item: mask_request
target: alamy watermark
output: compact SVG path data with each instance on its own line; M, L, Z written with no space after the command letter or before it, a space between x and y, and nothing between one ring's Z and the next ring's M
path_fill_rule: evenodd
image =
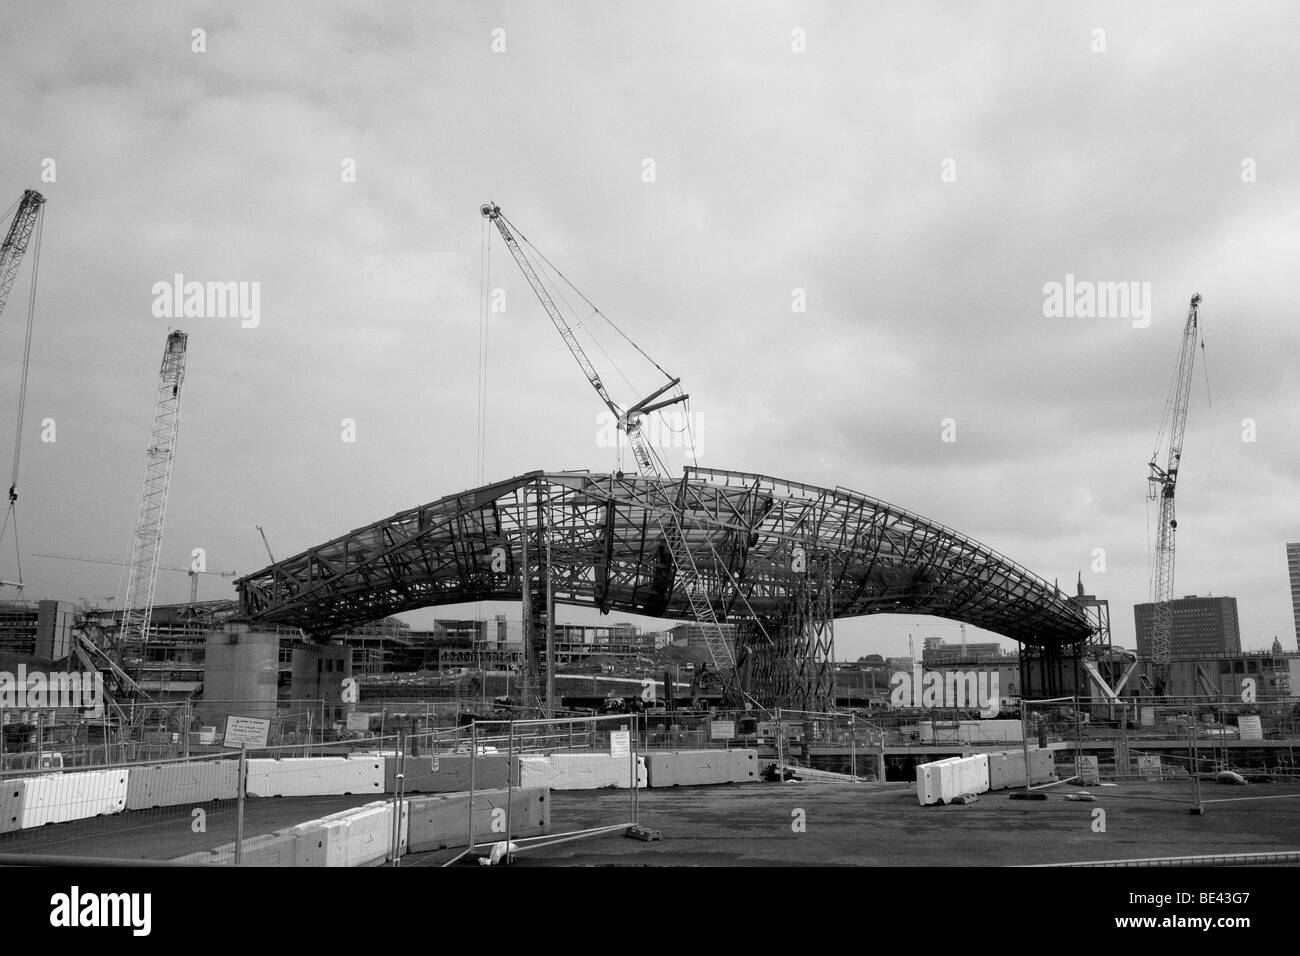
M650 446L659 449L693 449L696 458L703 455L702 434L702 414L677 409L667 409L642 416L639 420L639 427L642 435ZM619 419L611 412L605 411L596 415L596 443L599 448L614 448L627 444L627 438L619 434L621 430Z
M995 718L1001 709L999 675L997 671L922 671L921 664L916 664L912 673L898 671L891 676L890 685L891 689L890 704L892 708L936 708L977 709L984 718Z
M103 675L98 672L57 672L29 671L26 665L19 665L16 673L0 670L0 709L36 709L63 708L98 711L104 700Z
M1152 308L1151 283L1132 281L1110 282L1096 282L1088 280L1077 280L1073 273L1067 273L1064 282L1050 281L1043 286L1043 315L1048 318L1118 318L1131 320L1134 328L1146 328L1151 324Z
M51 910L49 920L51 926L57 928L79 928L90 927L129 928L136 937L150 936L151 928L152 893L147 892L83 892L78 885L73 885L67 893L56 893L50 897Z
M184 275L177 272L171 282L161 281L154 283L151 290L153 295L152 314L157 318L240 318L242 328L256 328L260 323L260 282L256 281L186 281Z

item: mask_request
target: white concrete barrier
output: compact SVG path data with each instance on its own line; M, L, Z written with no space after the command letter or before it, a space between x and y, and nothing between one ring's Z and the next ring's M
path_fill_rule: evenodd
M293 865L308 867L335 866L364 866L383 862L391 856L393 821L393 804L388 801L376 801L365 806L334 814L290 828L296 839ZM397 841L402 852L406 852L409 839L409 803L404 801Z
M0 833L13 832L21 829L23 825L23 805L25 798L27 783L26 778L5 778L0 789Z
M989 763L987 754L980 753L962 759L957 766L957 779L956 784L957 794L975 794L989 792Z
M989 762L990 790L1021 788L1026 785L1024 750L1009 750L1011 751L989 753L987 757ZM1054 755L1052 751L1035 747L1029 751L1029 785L1033 785L1050 781L1055 778Z
M523 788L548 788L554 790L572 790L595 789L612 787L625 789L631 787L631 760L626 756L615 757L602 753L569 753L546 756L528 755L517 757L517 784ZM644 755L635 757L638 787L648 785Z
M951 762L961 759L955 757L917 765L916 772L917 795L921 806L947 802L952 796Z
M134 810L237 799L238 762L230 760L175 763L130 768L125 809Z
M918 765L916 769L917 794L919 803L923 806L939 803L947 804L956 796L967 793L977 794L989 791L989 761L987 753L967 757L952 757L942 760Z
M469 835L469 793L461 792L434 796L415 797L410 800L410 852L417 853L467 845ZM513 789L509 806L509 824L512 838L540 835L550 831L550 791L545 788ZM473 811L474 841L484 843L503 839L508 790L504 788L475 792Z
M49 774L25 779L27 784L23 797L20 817L21 829L122 812L125 808L128 785L128 770L120 769Z
M389 858L392 841L393 805L387 801L377 801L266 834L245 838L242 865L273 867L339 867L377 865ZM193 853L178 858L173 862L227 865L235 862L235 844L231 841L212 850ZM409 804L404 806L398 836L399 846L404 853L409 842Z
M716 750L650 751L645 754L648 784L652 788L758 782L758 763L756 750Z
M382 794L384 789L384 758L375 756L365 757L321 757L248 760L248 795L262 797L361 794Z

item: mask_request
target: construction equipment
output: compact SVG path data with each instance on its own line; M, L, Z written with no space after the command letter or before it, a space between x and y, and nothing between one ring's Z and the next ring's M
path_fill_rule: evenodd
M0 317L3 312L45 201L44 197L36 190L26 189L18 203L18 207L5 238L0 247Z
M1171 648L1172 613L1170 605L1174 594L1175 538L1177 523L1175 512L1175 490L1181 459L1196 348L1199 339L1198 312L1201 296L1197 294L1192 296L1180 346L1177 366L1154 449L1149 462L1148 499L1159 501L1156 537L1152 558L1151 577L1153 612L1151 636L1152 685L1155 696L1163 697L1168 679ZM1160 467L1163 449L1165 465Z
M660 387L624 410L613 400L578 339L575 328L566 320L515 236L518 231L505 217L496 203L490 201L480 207L481 216L495 225L523 274L591 386L616 419L620 431L625 433L641 476L655 504L654 513L674 570L673 587L684 594L703 633L705 643L716 670L722 677L729 696L736 702L742 696L731 646L723 635L692 552L685 542L680 513L664 487L665 469L643 432L643 417L653 412L685 401L689 397L679 390L680 379L671 376L651 360L667 381ZM676 388L677 394L663 397Z
M172 330L168 335L159 372L151 431L137 516L133 533L126 594L122 607L120 642L123 647L138 644L142 651L147 642L154 599L165 513L178 433L180 404L186 357L187 333Z
M33 268L22 363L21 380L15 426L15 435L8 508L0 534L0 541L13 524L17 571L17 581L0 581L0 587L9 586L22 591L21 550L19 546L16 505L18 497L17 490L29 366L32 331L34 318L41 231L39 227L45 199L39 192L27 188L18 202L16 212L0 248L0 315L1 317L34 233L36 237L36 263Z
M275 559L271 550L263 528L260 524L256 526L262 538L265 549L272 565L276 563Z
M169 566L159 564L156 570L185 573L190 576L190 604L198 603L197 598L198 577L205 574L221 577L238 577L241 572L221 570L197 570L193 567ZM129 566L124 562L108 559L50 553L34 552L34 556L87 563L94 563L122 567Z

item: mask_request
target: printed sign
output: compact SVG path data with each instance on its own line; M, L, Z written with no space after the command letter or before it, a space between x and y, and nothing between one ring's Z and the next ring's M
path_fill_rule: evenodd
M1163 778L1161 757L1157 755L1139 755L1137 759L1138 769L1138 774L1144 778L1150 780L1158 780Z
M736 736L734 721L712 721L710 724L710 737L714 740L728 740Z
M227 719L224 740L224 746L237 748L242 745L251 748L266 748L268 739L271 720L230 715Z
M1237 718L1240 740L1264 740L1261 723L1261 718L1257 715L1242 715Z
M626 730L620 730L610 732L610 753L611 757L628 757L630 754L630 731Z
M1088 784L1097 784L1099 781L1099 764L1097 756L1080 756L1077 761L1077 773L1083 783Z
M347 730L352 731L368 731L370 728L370 715L366 712L352 712L347 714L346 723Z

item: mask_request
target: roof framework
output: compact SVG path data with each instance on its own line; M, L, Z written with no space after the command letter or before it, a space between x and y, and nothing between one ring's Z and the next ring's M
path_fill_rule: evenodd
M808 568L816 568L817 587L834 619L876 613L928 614L965 622L1030 645L1058 645L1084 640L1092 631L1083 608L1052 585L982 544L908 511L848 489L827 489L760 475L689 467L680 480L648 479L634 475L538 471L452 495L373 523L237 580L242 617L254 624L297 626L318 639L382 616L424 607L487 600L521 600L526 552L533 595L537 593L538 556L549 537L554 601L661 617L691 619L690 602L674 590L674 568L652 510L672 500L719 621L781 622L808 591ZM652 489L655 480L668 497Z

